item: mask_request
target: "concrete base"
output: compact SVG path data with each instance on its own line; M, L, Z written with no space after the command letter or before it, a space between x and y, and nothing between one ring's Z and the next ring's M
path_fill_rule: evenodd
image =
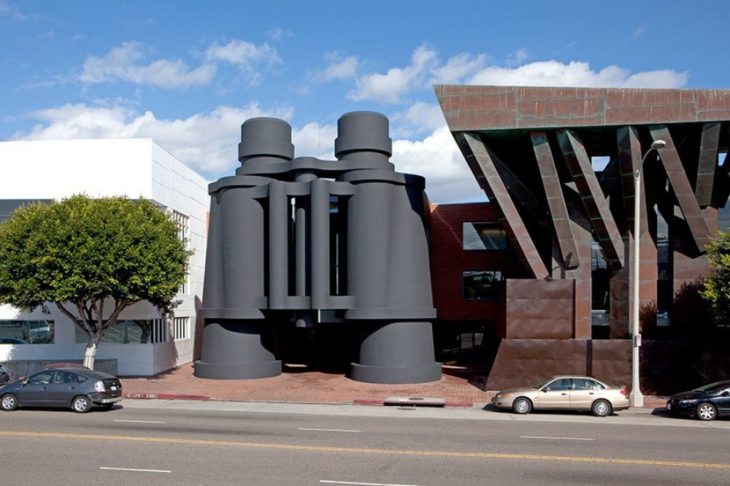
M245 364L226 364L206 363L202 361L198 361L194 363L194 375L199 378L220 379L252 379L272 377L280 375L282 371L282 365L281 361L275 360L267 362L260 362Z
M368 366L352 363L351 365L350 378L357 381L369 383L386 384L407 384L424 383L438 381L441 377L441 364L437 363L421 366L417 368L402 368L383 366Z
M203 378L226 379L251 379L271 377L280 375L282 370L281 361L277 360L272 352L271 331L264 320L223 320L207 321L203 333L203 346L200 360L194 364L194 375Z
M352 363L349 376L354 380L370 383L393 384L425 383L439 380L441 376L441 365L434 360L433 332L431 322L393 322L385 323L381 321L369 322L360 322L363 330L360 348L360 358L358 363Z

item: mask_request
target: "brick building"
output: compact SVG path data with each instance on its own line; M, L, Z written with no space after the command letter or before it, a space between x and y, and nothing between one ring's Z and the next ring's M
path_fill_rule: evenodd
M678 90L437 86L435 90L451 132L490 203L431 207L431 258L434 301L438 311L436 326L437 346L444 349L480 338L480 345L492 348L488 387L495 388L549 373L588 373L611 381L630 382L630 332L633 252L634 171L643 166L640 215L640 307L643 330L664 326L700 326L698 314L687 305L687 295L709 268L704 247L718 229L718 215L727 204L730 187L730 164L724 162L730 142L730 90Z

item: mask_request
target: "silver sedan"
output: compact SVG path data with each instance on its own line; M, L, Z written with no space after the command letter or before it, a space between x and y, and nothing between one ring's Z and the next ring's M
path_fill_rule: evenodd
M501 409L509 409L518 414L526 414L534 410L572 410L591 411L594 415L602 417L609 415L615 411L629 408L629 393L627 387L612 387L591 377L581 376L554 376L532 387L517 388L499 391L492 400L492 405Z

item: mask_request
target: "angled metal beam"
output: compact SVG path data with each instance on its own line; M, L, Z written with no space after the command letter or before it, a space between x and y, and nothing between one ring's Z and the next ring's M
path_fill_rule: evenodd
M642 156L640 142L637 129L633 126L622 126L617 129L617 143L622 185L624 197L624 205L629 223L628 227L633 227L634 201L635 194L634 181L634 172L640 165ZM646 201L645 178L641 178L641 194L644 195L641 202L640 213L640 234L646 233L648 226L647 208Z
M671 189L675 196L680 209L688 226L695 244L699 250L703 251L709 240L709 231L702 215L700 207L690 184L668 128L664 125L653 125L648 128L653 140L664 140L667 145L659 150L660 158L670 183Z
M562 129L557 131L558 140L565 161L576 185L584 207L590 219L591 225L607 260L612 267L623 267L625 263L624 258L624 245L614 219L596 176L592 168L590 159L582 142L574 132Z
M529 132L536 158L552 219L553 224L564 266L568 269L578 267L580 262L574 235L571 226L571 222L562 191L562 187L549 144L546 132L545 131Z
M717 122L712 122L703 124L698 162L695 190L697 201L700 207L706 207L712 203L713 187L717 165L718 151L721 127L721 123Z
M472 171L477 177L478 182L489 198L499 206L505 218L505 228L512 243L519 257L537 280L548 278L549 273L537 250L531 236L527 230L491 157L488 150L479 137L469 133L454 133L454 137L461 148Z
M542 227L548 227L549 213L536 197L509 168L490 148L485 145L486 150L506 188L513 197L513 199L518 204Z

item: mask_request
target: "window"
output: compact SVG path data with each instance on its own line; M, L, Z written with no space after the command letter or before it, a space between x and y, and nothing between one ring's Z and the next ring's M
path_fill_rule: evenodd
M592 326L609 326L608 318L610 307L610 286L611 274L603 251L599 243L594 240L591 246L591 266L592 306Z
M566 378L568 379L560 379L555 381L551 383L546 387L548 391L563 391L570 390L572 385L572 379Z
M463 250L503 250L507 248L507 244L506 233L498 223L478 223L464 222L462 226L462 238Z
M185 242L186 248L189 240L189 217L177 211L173 210L172 213L172 218L176 225L177 229L177 234L180 241ZM189 273L186 272L185 280L178 290L178 293L183 294L189 293Z
M597 382L593 380L589 379L583 379L573 378L573 389L578 390L597 390L604 389L604 386Z
M32 376L28 379L28 384L50 384L52 380L54 372L52 371L45 371Z
M465 271L462 277L463 298L466 300L486 300L493 299L500 295L504 287L504 278L501 271Z
M102 343L119 344L139 344L165 342L168 340L168 333L164 324L165 320L161 318L159 319L118 320L112 327L107 330L102 338ZM81 329L76 326L76 343L85 343L87 340L87 334Z
M38 320L0 320L0 344L49 344L54 342L55 332L55 325L54 321Z
M190 338L190 317L174 317L173 320L173 336L175 341L183 340Z

